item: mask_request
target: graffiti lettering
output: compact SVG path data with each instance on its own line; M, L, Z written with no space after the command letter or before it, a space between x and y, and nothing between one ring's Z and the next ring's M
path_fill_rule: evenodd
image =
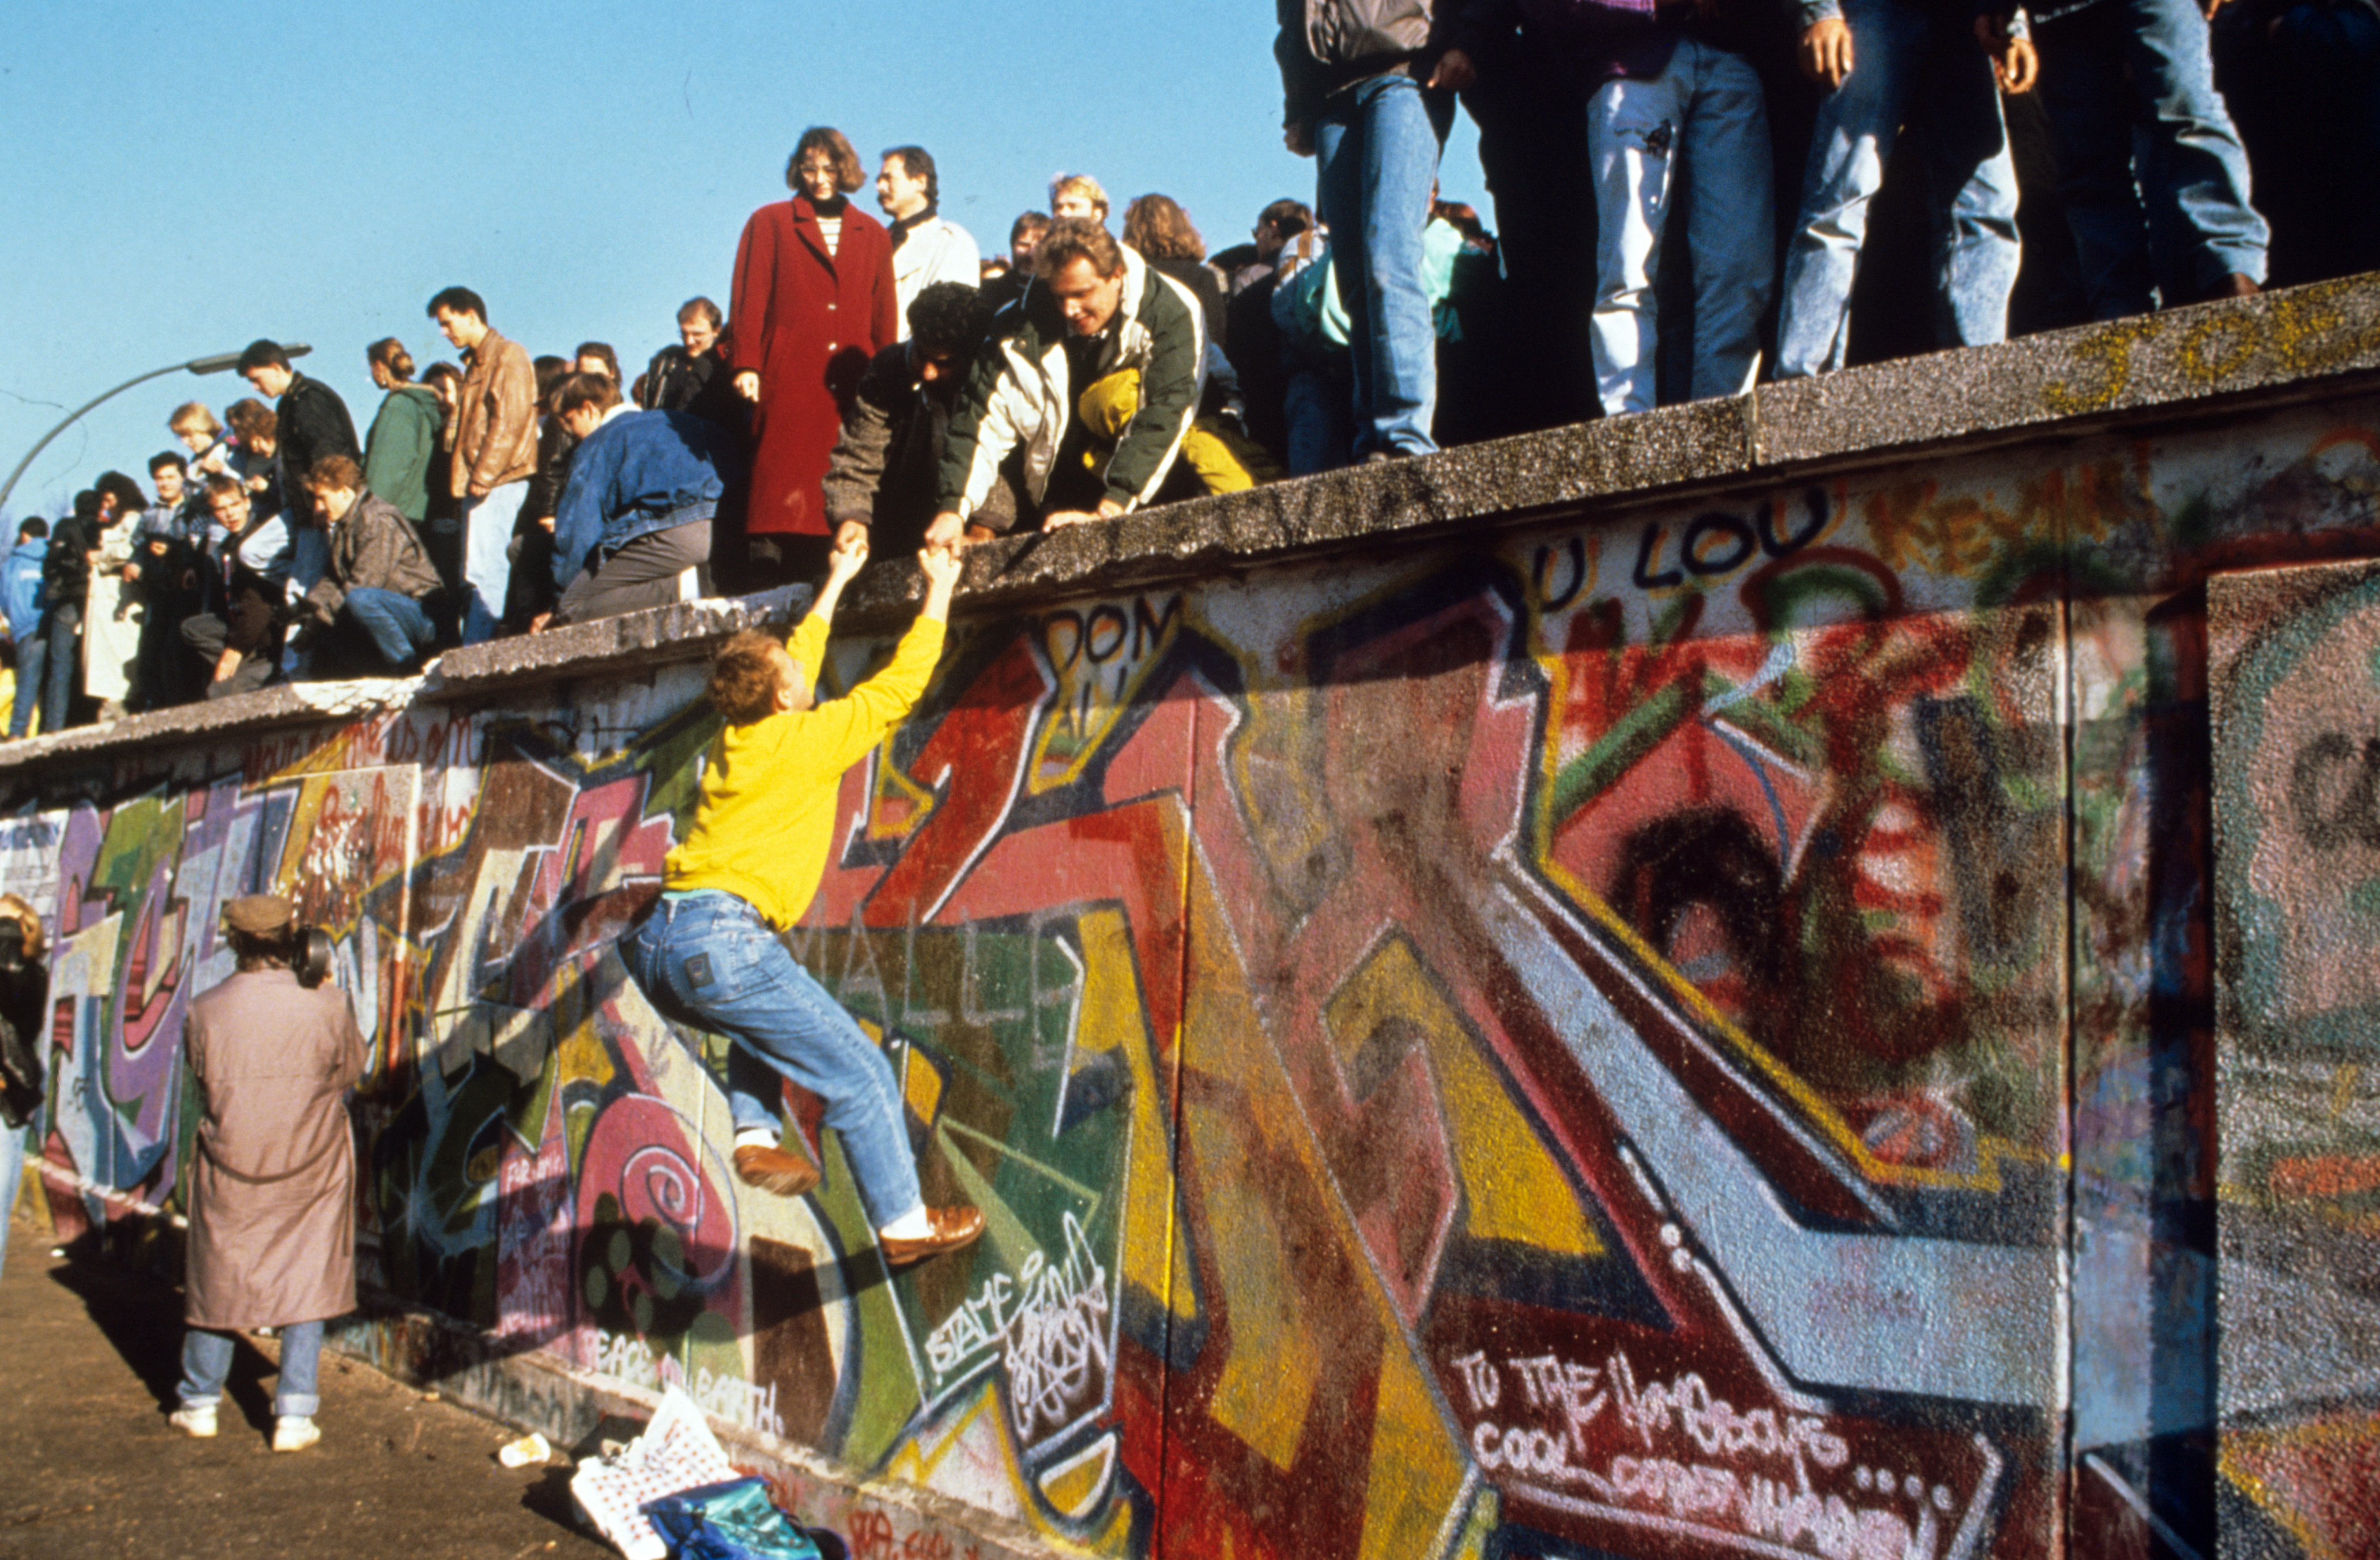
M1052 1267L1039 1251L1030 1254L1015 1275L996 1274L929 1336L927 1356L939 1375L952 1375L997 1347L1006 1373L1018 1431L1029 1436L1045 1424L1062 1426L1080 1404L1103 1385L1109 1367L1107 1275L1072 1212L1063 1217L1067 1253L1063 1264Z

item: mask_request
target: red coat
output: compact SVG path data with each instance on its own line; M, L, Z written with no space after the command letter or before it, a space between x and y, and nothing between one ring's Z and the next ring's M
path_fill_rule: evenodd
M830 258L808 198L799 195L754 212L740 241L733 285L730 369L759 373L762 386L753 429L754 451L748 526L750 534L829 534L820 484L840 431L841 411L875 352L900 335L890 239L883 226L846 201L836 253Z

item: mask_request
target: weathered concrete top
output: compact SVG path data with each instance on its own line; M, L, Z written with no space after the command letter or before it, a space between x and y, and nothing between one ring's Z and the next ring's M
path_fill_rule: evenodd
M1562 511L1585 512L1939 450L1982 448L2056 429L2060 438L2115 426L2161 426L2333 396L2380 384L2380 272L1759 388L1747 394L1466 446L1418 459L1335 472L1062 530L990 542L971 550L957 609L962 615L1017 610L1034 602L1228 573L1275 561L1409 543L1460 527L1469 534ZM695 659L740 627L785 621L808 591L795 587L752 597L688 603L448 652L426 677L274 688L0 747L0 773L69 755L87 759L129 746L342 719L415 702L481 702L514 687ZM897 563L863 575L846 598L842 621L864 627L905 619L923 592L915 566Z

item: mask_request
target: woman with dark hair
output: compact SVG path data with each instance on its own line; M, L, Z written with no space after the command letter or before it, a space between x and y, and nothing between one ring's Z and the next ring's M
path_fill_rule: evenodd
M429 474L443 419L439 395L430 388L413 383L414 362L399 340L393 337L372 343L367 349L368 366L374 384L387 393L367 435L363 469L365 490L386 501L419 527L428 519L430 501Z
M1204 241L1184 210L1169 197L1152 192L1133 200L1125 210L1122 241L1138 252L1153 269L1181 283L1200 305L1209 342L1221 342L1228 299L1222 277L1206 263Z
M831 539L821 486L846 403L875 352L901 337L891 246L884 228L845 199L867 180L848 140L837 130L815 127L803 133L785 171L793 199L761 208L749 219L738 247L730 313L734 324L730 362L736 392L756 405L745 560L720 560L743 566L742 588L759 588L812 576L822 569Z
M456 365L441 360L424 371L422 384L436 399L440 415L439 434L433 444L424 479L428 493L426 522L422 528L424 542L449 592L459 601L464 583L463 537L459 503L452 490L453 439L464 375Z

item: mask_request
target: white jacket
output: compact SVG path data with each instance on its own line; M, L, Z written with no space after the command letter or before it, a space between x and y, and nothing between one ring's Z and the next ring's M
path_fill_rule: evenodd
M905 341L911 335L907 310L918 294L928 285L939 282L955 282L974 288L980 284L980 258L971 236L965 230L937 215L913 228L892 255L899 316L898 339Z

